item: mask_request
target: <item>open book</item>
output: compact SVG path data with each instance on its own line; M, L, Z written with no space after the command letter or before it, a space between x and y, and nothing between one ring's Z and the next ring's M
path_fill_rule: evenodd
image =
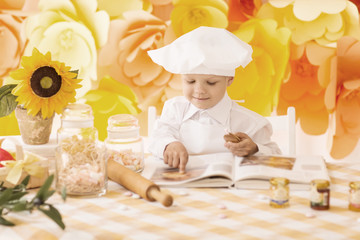
M171 168L166 165L160 160L156 161L145 168L143 175L160 186L175 187L231 187L249 189L269 189L269 179L273 177L284 177L290 179L290 189L297 190L305 190L309 189L311 180L316 179L325 179L330 180L326 167L324 159L320 156L313 155L307 156L283 156L279 155L267 156L234 157L231 153L217 153L219 154L199 155L194 155L189 157L189 161L186 167L186 174L179 173L177 168Z

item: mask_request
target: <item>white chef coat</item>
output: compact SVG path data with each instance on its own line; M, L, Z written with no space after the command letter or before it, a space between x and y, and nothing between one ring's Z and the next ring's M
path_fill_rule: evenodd
M184 96L175 97L166 101L161 115L157 122L150 140L149 151L156 156L162 158L165 147L170 143L176 141L182 142L185 146L189 154L206 154L220 152L230 152L224 145L225 141L223 137L226 133L226 129L233 133L242 132L248 135L257 145L259 150L255 155L268 154L282 154L276 143L271 141L272 127L269 121L262 116L248 109L238 105L237 103L231 100L229 96L225 94L221 101L213 107L208 109L200 109L191 104Z

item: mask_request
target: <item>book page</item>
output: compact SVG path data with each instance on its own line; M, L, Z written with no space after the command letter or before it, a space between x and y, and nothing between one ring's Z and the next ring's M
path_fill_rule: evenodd
M247 179L260 179L267 180L273 177L284 177L289 179L291 183L309 184L315 178L329 179L325 163L321 156L299 156L293 157L276 155L278 156L253 156L246 158L238 158L237 160L235 174L235 181L239 181Z
M217 153L219 154L193 155L189 156L189 160L186 166L186 173L179 173L178 168L172 168L165 164L159 160L157 165L150 174L146 174L150 180L161 186L195 186L194 184L198 183L196 186L214 186L214 184L218 186L224 186L225 182L228 186L232 180L232 172L234 159L232 154L226 153Z

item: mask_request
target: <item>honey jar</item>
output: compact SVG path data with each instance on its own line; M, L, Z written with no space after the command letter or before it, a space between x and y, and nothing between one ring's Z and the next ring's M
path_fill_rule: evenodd
M271 193L270 202L270 206L274 208L284 208L289 207L289 179L280 177L270 178L270 189Z
M317 210L328 210L330 206L330 183L328 180L322 179L316 179L311 181L310 200L310 205L312 209Z
M360 210L360 181L349 182L349 202L348 209L352 211L355 211L359 212Z

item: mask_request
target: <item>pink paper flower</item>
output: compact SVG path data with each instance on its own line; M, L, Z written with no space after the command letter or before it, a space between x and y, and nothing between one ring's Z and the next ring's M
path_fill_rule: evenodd
M155 49L163 46L168 42L174 39L165 22L144 11L129 11L124 14L124 20L119 19L111 21L109 35L109 41L101 50L99 54L99 73L98 77L99 79L106 75L110 76L116 80L131 87L138 97L139 107L143 110L147 109L147 106L152 105L157 106L159 111L162 108L164 101L172 97L182 94L181 89L182 89L180 76L169 73L151 60L147 53L148 50Z

